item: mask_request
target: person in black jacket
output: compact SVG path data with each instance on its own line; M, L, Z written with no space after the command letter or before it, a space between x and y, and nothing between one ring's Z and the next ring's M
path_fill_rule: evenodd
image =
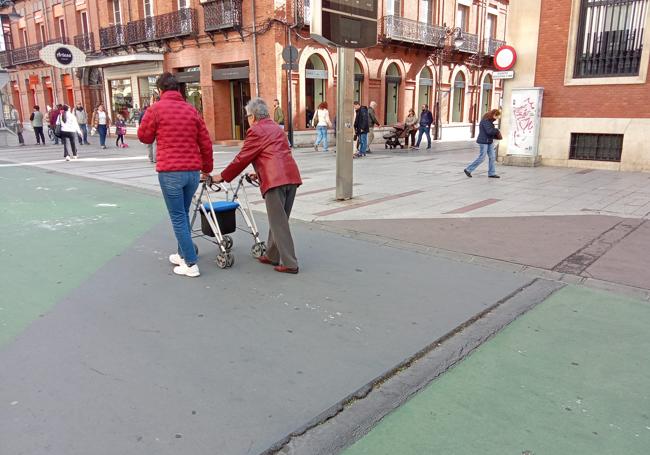
M419 148L423 133L426 135L428 144L427 149L431 149L431 144L430 129L433 122L433 116L427 104L423 104L420 116L419 127L419 132L417 142L414 148Z
M494 122L501 116L501 111L497 109L492 109L483 116L479 126L479 134L477 139L480 149L478 157L468 166L463 170L467 177L472 178L472 173L485 159L486 155L489 157L488 178L501 178L496 174L495 165L495 152L493 143L494 139L501 139L501 134L498 129L494 126Z
M370 125L368 110L366 106L361 106L359 102L355 100L354 106L356 113L354 124L354 130L359 142L359 151L353 155L356 157L365 157L368 149L368 143L367 138Z

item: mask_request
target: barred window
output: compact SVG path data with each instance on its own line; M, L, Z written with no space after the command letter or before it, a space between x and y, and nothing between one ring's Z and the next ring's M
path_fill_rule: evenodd
M571 141L569 158L579 160L611 161L620 163L622 154L623 140L624 135L614 134L571 133Z
M648 6L648 0L581 0L579 24L577 41L574 77L579 78L629 76L635 76L639 74L644 28Z

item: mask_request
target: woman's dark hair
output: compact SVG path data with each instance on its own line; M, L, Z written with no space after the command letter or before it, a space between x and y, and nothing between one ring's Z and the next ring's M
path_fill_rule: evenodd
M328 109L328 105L327 102L321 102L318 107L318 109Z
M495 121L497 117L501 115L501 111L498 109L492 109L483 115L482 120L486 120Z
M173 74L169 72L165 72L157 79L156 84L157 88L161 91L178 91L180 87L179 83Z
M63 105L62 108L64 112L67 112L69 109L70 108L66 105Z
M34 110L38 111L39 109L40 111L40 107L37 105L35 105L34 108Z

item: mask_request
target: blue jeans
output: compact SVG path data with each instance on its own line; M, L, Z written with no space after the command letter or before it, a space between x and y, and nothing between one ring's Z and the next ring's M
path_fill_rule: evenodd
M479 144L480 150L478 157L465 169L471 173L484 161L487 153L489 160L488 175L496 175L495 164L495 155L494 144Z
M193 197L199 184L199 171L175 171L171 172L161 172L157 175L178 244L178 253L185 261L188 266L195 265L197 261L197 257L192 239L189 212Z
M419 129L418 139L417 140L416 147L419 147L422 137L423 134L425 134L427 139L428 147L426 148L430 148L431 146L430 127L420 126Z
M359 155L365 156L368 148L367 135L367 133L359 133L358 135L359 147Z
M328 151L328 143L327 126L317 126L317 136L315 144L316 146L320 144L321 143L323 143L323 151L326 152Z
M99 125L98 124L97 129L100 139L100 146L105 146L106 139L107 133L107 125Z
M80 145L88 143L87 136L88 133L86 124L80 124L79 126L83 134L78 136Z

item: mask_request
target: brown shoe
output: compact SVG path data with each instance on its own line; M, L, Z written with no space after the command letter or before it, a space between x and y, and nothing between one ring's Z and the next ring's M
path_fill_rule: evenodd
M289 268L285 266L281 265L279 265L274 267L274 270L281 273L298 274L299 270L299 268Z
M258 258L258 261L263 264L276 266L279 264L276 262L274 262L270 260L267 256L263 255Z

